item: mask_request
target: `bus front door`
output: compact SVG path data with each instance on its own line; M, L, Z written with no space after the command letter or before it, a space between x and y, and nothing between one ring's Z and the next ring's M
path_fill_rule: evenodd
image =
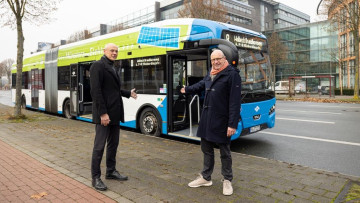
M184 137L192 139L198 139L196 135L200 118L205 91L191 94L182 94L180 91L182 87L192 85L202 80L207 73L208 61L208 49L200 49L193 51L177 51L169 53L168 52L167 65L169 67L168 80L168 120L169 130L168 134L180 137Z
M187 104L187 100L186 96L180 92L181 88L186 84L186 74L187 66L186 68L187 62L186 57L174 56L169 56L170 73L169 88L169 92L170 96L169 101L169 111L170 131L172 132L180 130L188 127L188 121L187 114L188 116Z
M92 100L90 94L90 69L91 63L81 63L77 64L71 64L70 67L70 74L71 78L70 83L70 112L72 116L82 116L84 115L91 114L92 110Z

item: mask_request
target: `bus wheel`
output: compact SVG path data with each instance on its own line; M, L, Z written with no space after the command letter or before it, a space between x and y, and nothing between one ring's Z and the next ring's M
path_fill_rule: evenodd
M70 119L74 117L70 114L70 101L69 99L65 101L63 109L63 114L65 118Z
M20 105L21 103L21 108L24 109L26 109L26 100L25 96L22 96L21 98L21 102Z
M155 111L151 108L147 108L143 110L141 115L140 118L140 129L143 134L155 136L160 136L161 132L160 132L161 130L159 120L156 115Z

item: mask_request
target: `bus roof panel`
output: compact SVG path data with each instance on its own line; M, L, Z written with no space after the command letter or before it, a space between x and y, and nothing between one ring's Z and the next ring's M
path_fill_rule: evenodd
M263 34L244 28L230 24L213 21L202 19L194 19L189 39L191 41L196 41L202 39L204 39L204 33L208 33L206 38L221 38L222 31L225 30L251 35L265 39L266 38Z
M265 35L264 35L261 33L253 31L249 29L237 26L230 24L224 23L220 23L227 27L229 31L233 31L237 32L251 35L265 39L266 39Z

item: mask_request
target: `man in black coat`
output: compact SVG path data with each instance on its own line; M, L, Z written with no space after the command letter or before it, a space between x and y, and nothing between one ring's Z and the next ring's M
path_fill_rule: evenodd
M223 183L223 195L231 195L233 191L231 182L233 178L232 167L232 161L230 149L230 145L231 137L236 131L240 117L241 85L241 79L239 73L239 71L228 63L224 54L222 51L218 49L212 52L211 57L212 70L203 80L193 85L181 89L181 93L195 93L205 90L205 95L202 113L200 120L197 136L201 138L201 147L204 157L203 169L198 178L188 184L189 187L212 186L211 175L214 168L214 146L218 145L220 150L222 167L221 172L224 178Z
M103 191L107 189L106 185L101 181L101 171L100 166L106 142L107 144L106 159L106 179L112 179L125 181L129 178L120 174L116 169L116 153L119 142L120 126L119 127L120 121L124 123L124 110L122 96L129 98L130 96L136 100L137 96L134 89L130 91L121 89L121 84L118 72L119 67L116 67L114 63L118 55L118 47L114 44L110 43L105 45L104 54L100 60L93 63L90 69L90 84L91 88L90 92L92 97L93 105L92 114L93 122L96 124L95 129L96 132L92 157L91 169L92 177L92 184L95 189Z

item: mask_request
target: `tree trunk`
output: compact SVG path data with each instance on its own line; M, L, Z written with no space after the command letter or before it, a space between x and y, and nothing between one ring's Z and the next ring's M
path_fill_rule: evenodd
M272 85L275 91L276 74L276 67L275 63L271 65L273 66L272 76L272 80L273 84Z
M23 32L22 23L21 19L18 19L19 17L17 16L17 33L18 37L17 48L17 65L16 84L16 102L14 111L14 115L15 117L19 117L22 113L21 112L21 95L22 95L21 91L22 87L22 73L23 61L24 43L24 39Z
M360 34L356 33L357 32L359 31L357 29L356 32L354 33L353 31L355 46L354 44L355 48L355 68L354 66L355 71L355 75L354 92L354 99L359 99L359 35Z
M338 64L339 66L339 76L340 90L340 94L342 97L343 93L343 81L342 76L343 78L342 70L343 72L340 60Z

